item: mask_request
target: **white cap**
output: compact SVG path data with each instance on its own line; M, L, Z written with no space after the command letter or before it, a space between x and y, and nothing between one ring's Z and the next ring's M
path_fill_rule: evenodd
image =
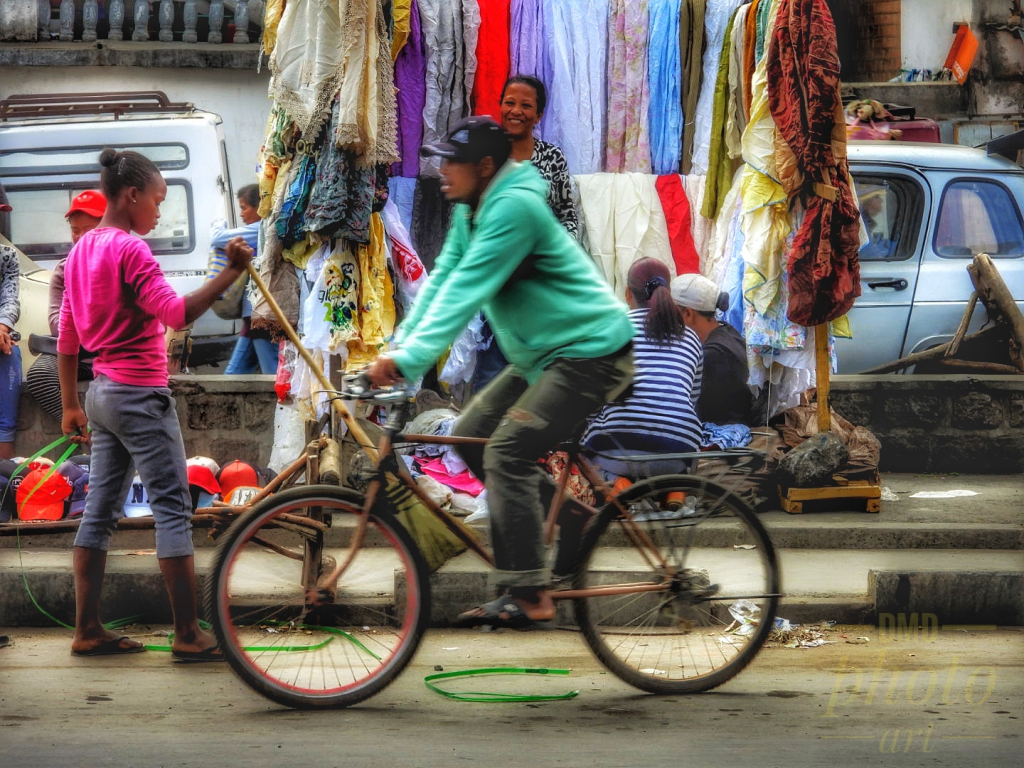
M133 518L137 517L152 516L152 508L150 507L148 493L144 487L139 476L135 474L127 498L123 506L123 513L125 517Z
M719 293L717 286L709 279L699 274L683 274L674 278L671 283L670 290L673 301L680 307L692 309L699 312L713 312L717 308Z

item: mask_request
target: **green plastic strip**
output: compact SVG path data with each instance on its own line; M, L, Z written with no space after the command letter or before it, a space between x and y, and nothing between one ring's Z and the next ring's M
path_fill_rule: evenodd
M438 680L489 675L521 674L538 675L569 675L571 670L563 669L505 667L495 667L464 670L451 672L443 672L426 676L424 682L427 688L447 698L460 701L483 703L503 703L526 702L555 701L571 699L579 695L579 690L574 690L561 694L540 695L534 694L512 694L497 692L447 692L432 683Z

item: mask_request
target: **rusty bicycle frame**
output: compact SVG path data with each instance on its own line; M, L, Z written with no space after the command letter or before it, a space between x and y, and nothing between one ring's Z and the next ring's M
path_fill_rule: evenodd
M414 480L402 461L395 461L394 443L452 445L486 444L488 438L475 438L397 433L385 433L378 446L379 458L375 478L371 480L365 496L364 508L352 537L347 556L331 572L321 576L315 584L304 584L307 589L336 584L355 558L363 542L370 518L389 473L396 476L433 514L475 554L493 568L494 562L492 554L463 523L437 505ZM619 503L613 490L574 445L564 445L569 461L558 482L544 525L544 542L552 545L558 515L568 498L567 483L573 467L577 467L592 486L606 501L617 505L622 517L619 521L629 541L638 549L648 565L658 568L665 578L662 582L611 585L581 589L559 589L551 592L552 597L557 600L647 592L665 591L676 570L668 564L646 532L632 518L627 508ZM574 498L574 503L594 518L601 510Z

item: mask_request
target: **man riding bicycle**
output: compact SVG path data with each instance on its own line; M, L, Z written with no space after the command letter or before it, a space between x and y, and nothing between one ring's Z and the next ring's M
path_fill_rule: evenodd
M547 205L547 184L530 164L510 160L511 141L499 125L488 117L468 117L455 125L444 142L421 148L423 156L441 156L442 193L456 203L447 239L428 280L396 335L396 350L378 357L367 373L378 387L423 376L481 308L509 365L471 400L452 432L457 436L491 438L485 446L459 446L458 452L487 488L499 599L461 614L461 624L527 629L544 625L555 617L542 530L546 501L550 501L554 487L536 460L563 441L578 436L587 417L625 391L632 381L631 324L624 304L616 298L591 259L560 224Z

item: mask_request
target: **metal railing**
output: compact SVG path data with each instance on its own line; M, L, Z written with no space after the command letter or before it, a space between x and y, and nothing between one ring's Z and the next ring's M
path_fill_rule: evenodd
M37 40L43 41L51 40L93 42L99 40L149 42L153 33L157 42L211 43L216 44L227 43L242 44L259 41L259 32L253 34L253 28L261 28L264 11L264 0L60 0L58 8L48 0L37 0L38 14Z

